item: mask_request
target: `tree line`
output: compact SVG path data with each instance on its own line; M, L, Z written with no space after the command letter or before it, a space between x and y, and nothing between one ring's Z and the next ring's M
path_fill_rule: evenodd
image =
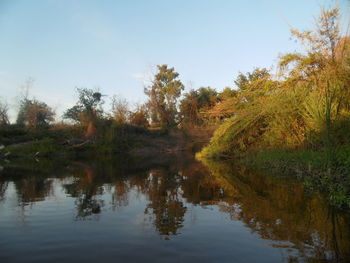
M304 52L289 53L280 57L278 64L278 74L272 74L267 68L256 68L251 72L239 74L234 81L235 88L229 87L220 92L210 87L202 87L184 92L185 87L174 68L164 64L157 66L157 72L148 86L143 89L147 97L146 102L131 110L128 102L116 96L112 98L112 110L108 112L103 111L104 96L100 91L86 88L77 88L78 100L75 105L65 111L63 118L81 127L85 136L89 137L98 136L99 130L107 125L129 125L149 129L190 129L194 126L201 127L217 127L210 144L200 154L207 157L234 156L243 153L271 149L310 149L314 150L327 149L330 157L335 154L331 151L338 146L349 144L350 118L350 37L341 35L339 8L322 9L315 29L303 31L292 29L292 35L304 45ZM54 111L44 102L25 96L20 101L17 124L32 129L49 128L54 122ZM0 126L9 125L8 106L4 103L0 103Z
M179 78L179 73L174 68L164 64L157 66L157 72L154 76L151 84L143 89L148 98L144 104L139 104L132 110L129 103L125 99L115 96L111 97L111 111L107 112L102 107L105 102L106 96L99 91L94 89L84 88L77 88L78 100L74 106L66 110L62 116L64 120L69 120L68 123L77 124L86 128L85 136L90 136L95 134L101 121L112 121L119 125L127 124L144 128L149 128L166 130L183 127L187 125L203 125L206 121L208 117L206 111L220 101L233 95L235 92L232 88L227 88L221 93L209 87L202 87L198 89L193 89L188 92L183 92L185 87ZM17 115L16 124L23 127L33 130L42 129L46 129L55 124L55 113L53 109L44 102L29 96L27 91L19 101L19 110ZM10 124L8 113L9 108L6 103L0 102L0 126L4 127Z

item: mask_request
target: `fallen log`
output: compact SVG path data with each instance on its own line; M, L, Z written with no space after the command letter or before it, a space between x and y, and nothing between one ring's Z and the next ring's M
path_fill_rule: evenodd
M90 143L92 142L89 140L86 141L79 144L72 145L71 147L74 148L78 148Z

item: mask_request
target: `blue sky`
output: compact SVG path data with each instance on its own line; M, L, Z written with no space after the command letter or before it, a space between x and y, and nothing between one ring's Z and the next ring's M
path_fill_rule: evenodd
M14 119L20 88L29 77L35 80L29 93L39 99L45 101L61 115L63 110L73 105L76 100L75 87L99 88L102 93L108 95L120 95L132 103L145 101L143 80L148 77L157 64L166 64L175 67L187 89L208 86L221 90L226 86L233 86L233 80L239 71L245 72L250 71L255 67L264 67L271 68L276 62L279 54L297 50L299 46L290 39L289 25L299 29L306 29L312 26L321 6L328 6L334 2L330 0L250 0L149 0L101 1L75 0L34 0L30 1L0 0L0 97L8 102L12 109L10 116ZM349 2L345 0L338 0L344 14L350 14Z

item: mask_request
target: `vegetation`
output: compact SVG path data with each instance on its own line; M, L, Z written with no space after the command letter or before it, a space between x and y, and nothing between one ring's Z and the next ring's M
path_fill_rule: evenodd
M70 119L76 122L80 123L80 125L86 129L85 136L88 137L92 137L95 135L96 125L97 121L102 117L103 112L101 106L103 104L102 95L100 92L89 89L83 88L82 89L76 88L79 95L79 99L76 105L66 111L64 115L64 118Z
M196 137L202 145L212 130L216 130L210 142L196 157L203 159L218 159L227 158L252 163L284 169L294 172L302 171L309 178L318 177L314 181L329 192L336 191L338 203L349 203L346 196L350 196L350 188L342 183L350 170L349 148L350 150L350 37L341 35L338 7L327 10L323 8L315 30L301 31L292 28L292 35L306 47L303 53L291 53L281 56L278 65L279 73L275 75L265 68L255 68L252 72L240 73L234 81L236 88L226 87L221 93L210 87L202 87L183 92L185 88L174 68L167 65L159 65L151 83L144 91L148 98L146 103L132 108L126 100L116 96L112 97L111 111L107 112L103 109L104 97L100 91L86 88L77 88L78 100L72 108L67 109L63 116L69 123L54 123L54 112L47 104L34 98L30 99L27 93L21 101L17 118L17 126L9 123L7 103L0 103L0 125L1 141L12 154L34 154L38 152L43 156L61 152L95 152L111 154L128 152L134 148L156 144L166 144L154 138L171 135L162 139L183 141L177 145L172 144L177 151L190 147L183 146L188 137ZM191 142L195 150L196 142ZM179 136L176 132L185 136Z
M186 124L198 125L202 125L206 123L207 119L205 114L207 110L214 106L219 100L218 92L210 87L202 87L197 90L191 90L187 93L184 94L184 98L181 100L180 109L183 123Z
M17 120L17 125L25 126L32 129L44 128L49 126L50 122L54 121L54 113L52 109L44 102L39 101L35 99L24 98L20 103L20 109L18 113Z
M217 105L217 106L227 118L215 133L210 145L202 151L201 156L211 157L230 156L238 156L243 153L250 152L255 152L268 149L281 149L296 150L300 149L323 150L329 152L329 161L338 146L349 143L348 138L350 118L350 102L349 97L350 69L349 65L350 49L349 37L341 37L338 24L338 8L328 10L323 10L316 30L301 32L292 29L292 34L306 45L305 54L292 53L282 56L279 63L280 75L276 77L271 75L266 69L255 69L252 73L240 74L235 81L238 89L236 95Z
M198 158L233 158L247 160L251 163L266 165L295 172L301 172L310 181L335 197L337 204L349 206L350 187L344 183L344 177L348 177L349 163L350 103L350 37L341 37L339 25L339 10L336 8L328 10L323 9L315 30L301 32L293 29L292 33L305 47L305 53L292 53L281 56L279 63L279 76L274 76L265 69L256 69L251 73L241 74L236 78L237 93L232 97L216 105L211 112L219 112L226 119L215 132L210 144L198 154Z
M155 76L151 86L145 88L145 93L149 98L148 105L150 112L151 122L155 125L166 129L175 127L178 122L177 100L180 96L184 86L178 78L179 73L175 72L174 68L170 68L166 65L158 66L158 72Z
M9 121L8 112L8 108L9 110L7 103L5 102L0 101L0 127L8 125L10 123Z

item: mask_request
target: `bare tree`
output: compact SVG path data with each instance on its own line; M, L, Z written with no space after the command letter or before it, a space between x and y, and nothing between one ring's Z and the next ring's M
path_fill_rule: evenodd
M4 101L0 101L0 126L4 126L9 124L8 110L9 110L8 104Z
M123 98L118 98L115 94L112 98L112 113L114 118L118 124L124 124L128 122L130 113L129 106L128 102Z

